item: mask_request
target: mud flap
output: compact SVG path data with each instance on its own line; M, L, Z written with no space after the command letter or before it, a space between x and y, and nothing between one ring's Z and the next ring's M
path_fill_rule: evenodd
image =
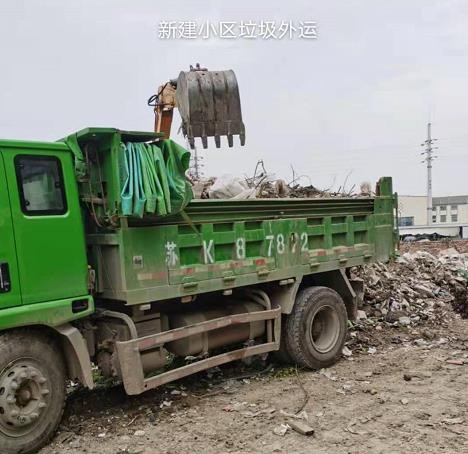
M61 336L63 350L67 366L69 378L73 380L78 379L82 385L90 389L94 389L94 382L92 374L92 366L86 342L78 329L67 323L54 328Z

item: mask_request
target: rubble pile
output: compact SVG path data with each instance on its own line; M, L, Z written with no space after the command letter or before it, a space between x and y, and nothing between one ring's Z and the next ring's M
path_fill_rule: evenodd
M274 180L266 179L257 186L256 198L316 198L339 197L346 197L357 196L351 192L334 192L326 190L321 190L312 185L302 186L299 184L289 184L282 179Z
M226 199L280 198L319 198L342 197L369 197L372 193L365 192L355 193L354 188L348 191L341 188L337 191L325 190L321 190L312 185L308 185L304 186L296 183L288 183L282 179L278 179L266 174L260 174L258 177L242 179L228 174L217 178L213 177L206 180L202 180L193 183L195 198Z
M425 251L430 253L433 255L438 255L439 252L447 249L454 248L459 254L468 253L468 239L461 239L445 238L439 241L432 241L426 240L407 242L401 242L399 247L400 253L408 252L413 253L416 251Z
M414 253L405 253L393 261L387 264L376 263L354 270L354 276L363 279L365 285L364 300L362 309L359 313L362 318L372 318L392 324L407 326L414 325L427 320L438 320L446 314L451 305L463 317L468 318L468 289L467 285L468 255L459 253L455 249L451 248L442 251L436 256L424 251L418 251Z
M256 166L253 175L254 176L241 178L230 174L224 174L217 177L211 177L207 179L190 179L193 187L195 198L226 199L282 198L319 198L342 197L369 197L373 195L370 184L366 182L362 183L359 191L355 191L354 185L346 190L346 182L335 191L330 188L322 190L312 185L306 176L296 176L293 171L293 179L289 183L282 179L278 178L266 171L263 161L259 161ZM299 183L306 178L308 184L304 185Z

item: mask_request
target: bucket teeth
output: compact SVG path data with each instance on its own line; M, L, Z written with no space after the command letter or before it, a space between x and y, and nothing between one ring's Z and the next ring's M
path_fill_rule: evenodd
M244 146L245 144L245 133L241 133L240 136L240 142L241 146Z
M221 144L221 136L227 136L229 146L233 147L233 135L239 135L241 145L245 145L245 129L242 119L239 91L236 76L232 70L222 71L209 71L197 68L187 72L180 72L177 82L176 102L182 119L182 129L187 136L189 143L192 149L195 143L194 139L200 136L204 148L208 147L208 137L215 137L215 147L219 148Z

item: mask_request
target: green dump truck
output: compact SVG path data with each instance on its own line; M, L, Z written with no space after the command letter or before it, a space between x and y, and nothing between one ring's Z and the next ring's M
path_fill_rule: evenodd
M396 242L395 213L396 201L390 177L379 179L374 197L295 199L193 200L184 173L188 165L188 152L157 133L131 132L108 128L88 128L55 143L0 140L0 350L0 449L1 453L32 452L44 444L53 434L62 416L67 379L80 382L84 387L93 388L93 368L97 366L104 377L119 377L128 394L137 394L188 375L231 361L275 351L284 360L314 369L329 366L339 359L345 339L348 319L355 317L357 295L363 284L349 279L349 268L374 261L387 259L394 253ZM181 367L170 366L168 359L178 357L187 360Z

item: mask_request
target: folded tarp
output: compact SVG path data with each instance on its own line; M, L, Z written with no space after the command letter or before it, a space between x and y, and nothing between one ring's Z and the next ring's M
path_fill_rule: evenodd
M144 213L165 216L177 213L184 209L193 196L191 187L186 178L185 174L189 166L190 152L169 139L155 144L129 142L121 145L124 162L124 171L121 195L122 215L143 217Z

